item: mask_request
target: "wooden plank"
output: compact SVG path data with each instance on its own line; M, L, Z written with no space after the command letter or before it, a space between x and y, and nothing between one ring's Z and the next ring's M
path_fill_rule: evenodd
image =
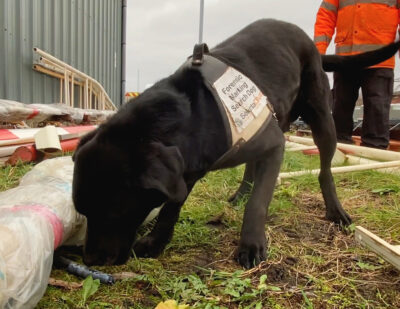
M400 270L400 246L391 245L387 242L371 232L364 228L360 226L356 226L355 233L355 239L360 243L365 246L369 249L377 254L395 267Z
M0 147L14 145L24 144L28 143L32 143L34 142L34 138L32 137L27 137L25 138L16 139L8 140L1 140L0 143Z

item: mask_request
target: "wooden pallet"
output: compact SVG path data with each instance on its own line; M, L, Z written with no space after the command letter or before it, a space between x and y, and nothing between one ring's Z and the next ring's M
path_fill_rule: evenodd
M365 246L369 249L377 254L395 267L400 270L400 245L392 245L366 229L360 226L357 226L355 232L355 237L358 242Z

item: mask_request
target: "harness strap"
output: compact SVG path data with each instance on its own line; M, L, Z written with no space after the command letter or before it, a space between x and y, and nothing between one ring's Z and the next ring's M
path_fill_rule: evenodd
M189 67L197 69L203 75L204 84L214 97L221 115L224 125L226 133L228 151L221 156L212 166L212 168L222 163L239 151L240 148L248 141L252 139L268 125L272 117L277 120L276 114L272 105L255 84L242 73L213 56L209 55L209 50L207 44L203 43L194 45L193 54L182 67ZM232 70L242 77L249 84L253 85L254 90L260 94L253 100L264 100L265 108L259 110L254 116L255 118L243 128L237 130L236 122L241 120L234 118L229 110L231 105L225 106L224 102L217 89L218 88L217 84L221 84L221 76L231 76L225 73L232 72ZM244 113L252 113L251 109L244 108ZM241 105L242 103L234 101L233 103ZM243 87L237 91L244 91ZM252 94L248 94L247 98Z
M207 44L203 43L199 44L197 44L194 46L192 59L192 65L197 66L203 64L204 60L204 53L208 53L209 51Z

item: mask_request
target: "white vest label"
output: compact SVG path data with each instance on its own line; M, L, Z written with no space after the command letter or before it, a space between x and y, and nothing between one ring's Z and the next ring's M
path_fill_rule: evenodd
M256 118L267 105L267 98L250 79L232 67L229 67L226 71L213 85L233 122L238 133L240 133Z

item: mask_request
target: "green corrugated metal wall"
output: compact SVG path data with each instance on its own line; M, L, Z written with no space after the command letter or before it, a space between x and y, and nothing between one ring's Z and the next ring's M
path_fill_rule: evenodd
M122 0L0 0L0 99L14 100L26 103L51 103L59 101L59 84L58 80L33 71L32 66L34 60L32 48L37 47L49 53L89 75L100 82L116 105L120 105L121 95L121 36Z

